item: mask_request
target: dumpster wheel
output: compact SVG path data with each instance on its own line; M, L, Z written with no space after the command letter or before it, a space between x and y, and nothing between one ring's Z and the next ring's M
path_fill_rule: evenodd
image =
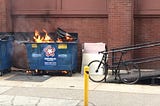
M40 70L35 69L37 70L32 70L31 72L32 76L34 76L38 75L39 71Z
M35 76L36 74L36 72L35 71L31 71L32 76Z
M67 74L70 78L72 75L72 71L68 71L68 74Z

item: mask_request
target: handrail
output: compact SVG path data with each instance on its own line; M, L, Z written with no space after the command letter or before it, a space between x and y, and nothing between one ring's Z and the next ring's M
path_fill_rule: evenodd
M127 51L139 49L152 47L156 46L160 46L160 41L155 41L157 42L149 42L135 45L128 46L120 48L110 49L112 50L108 51L109 53L118 52Z
M141 58L128 60L121 62L122 63L131 64L136 63L134 64L139 64L144 63L156 61L160 61L160 54L159 56L155 56L146 58ZM118 64L118 62L114 62L114 65Z
M127 51L140 49L153 47L158 46L160 46L160 41L155 41L157 42L150 42L139 44L129 46L118 48L112 49L109 51L106 52L111 53L112 53L112 65L116 63L115 60L115 53L120 52L120 53L127 52ZM126 61L128 63L132 62L133 64L133 62L138 64L143 63L155 61L159 61L160 60L160 56L155 56L157 57L146 58L134 59Z

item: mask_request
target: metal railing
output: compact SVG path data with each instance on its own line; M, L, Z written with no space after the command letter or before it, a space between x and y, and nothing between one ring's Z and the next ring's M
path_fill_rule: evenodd
M136 50L146 48L150 48L158 46L160 46L160 41L155 41L157 42L150 42L139 44L128 46L123 47L119 48L115 48L110 50L109 52L108 50L108 53L112 53L112 65L115 64L116 64L115 59L116 58L115 55L116 53L120 53L127 52L132 50ZM134 62L136 64L144 63L156 61L160 61L160 55L156 56L149 57L134 59L126 60L125 63L126 61L129 65L129 63L133 63Z

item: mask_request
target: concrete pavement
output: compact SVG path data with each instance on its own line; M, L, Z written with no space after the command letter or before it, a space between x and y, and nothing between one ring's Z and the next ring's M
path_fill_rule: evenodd
M12 72L10 73L5 75L1 77L0 78L0 106L45 106L43 105L50 106L83 106L83 75L79 74L80 73L73 74L73 76L72 77L64 76L50 76L46 75L40 76L31 76L26 74L22 72ZM159 99L160 95L160 86L142 85L136 85L138 84L130 85L123 84L109 83L95 83L91 81L89 81L89 106L130 106L128 105L135 106L158 106L160 103Z

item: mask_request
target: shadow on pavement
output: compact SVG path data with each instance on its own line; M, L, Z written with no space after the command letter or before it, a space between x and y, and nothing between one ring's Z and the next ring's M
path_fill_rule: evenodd
M4 80L15 81L20 81L33 82L42 82L49 79L50 78L52 77L48 75L34 76L30 75L25 73L26 72L22 72L18 71L20 72L11 72L11 74L15 74L14 75Z

